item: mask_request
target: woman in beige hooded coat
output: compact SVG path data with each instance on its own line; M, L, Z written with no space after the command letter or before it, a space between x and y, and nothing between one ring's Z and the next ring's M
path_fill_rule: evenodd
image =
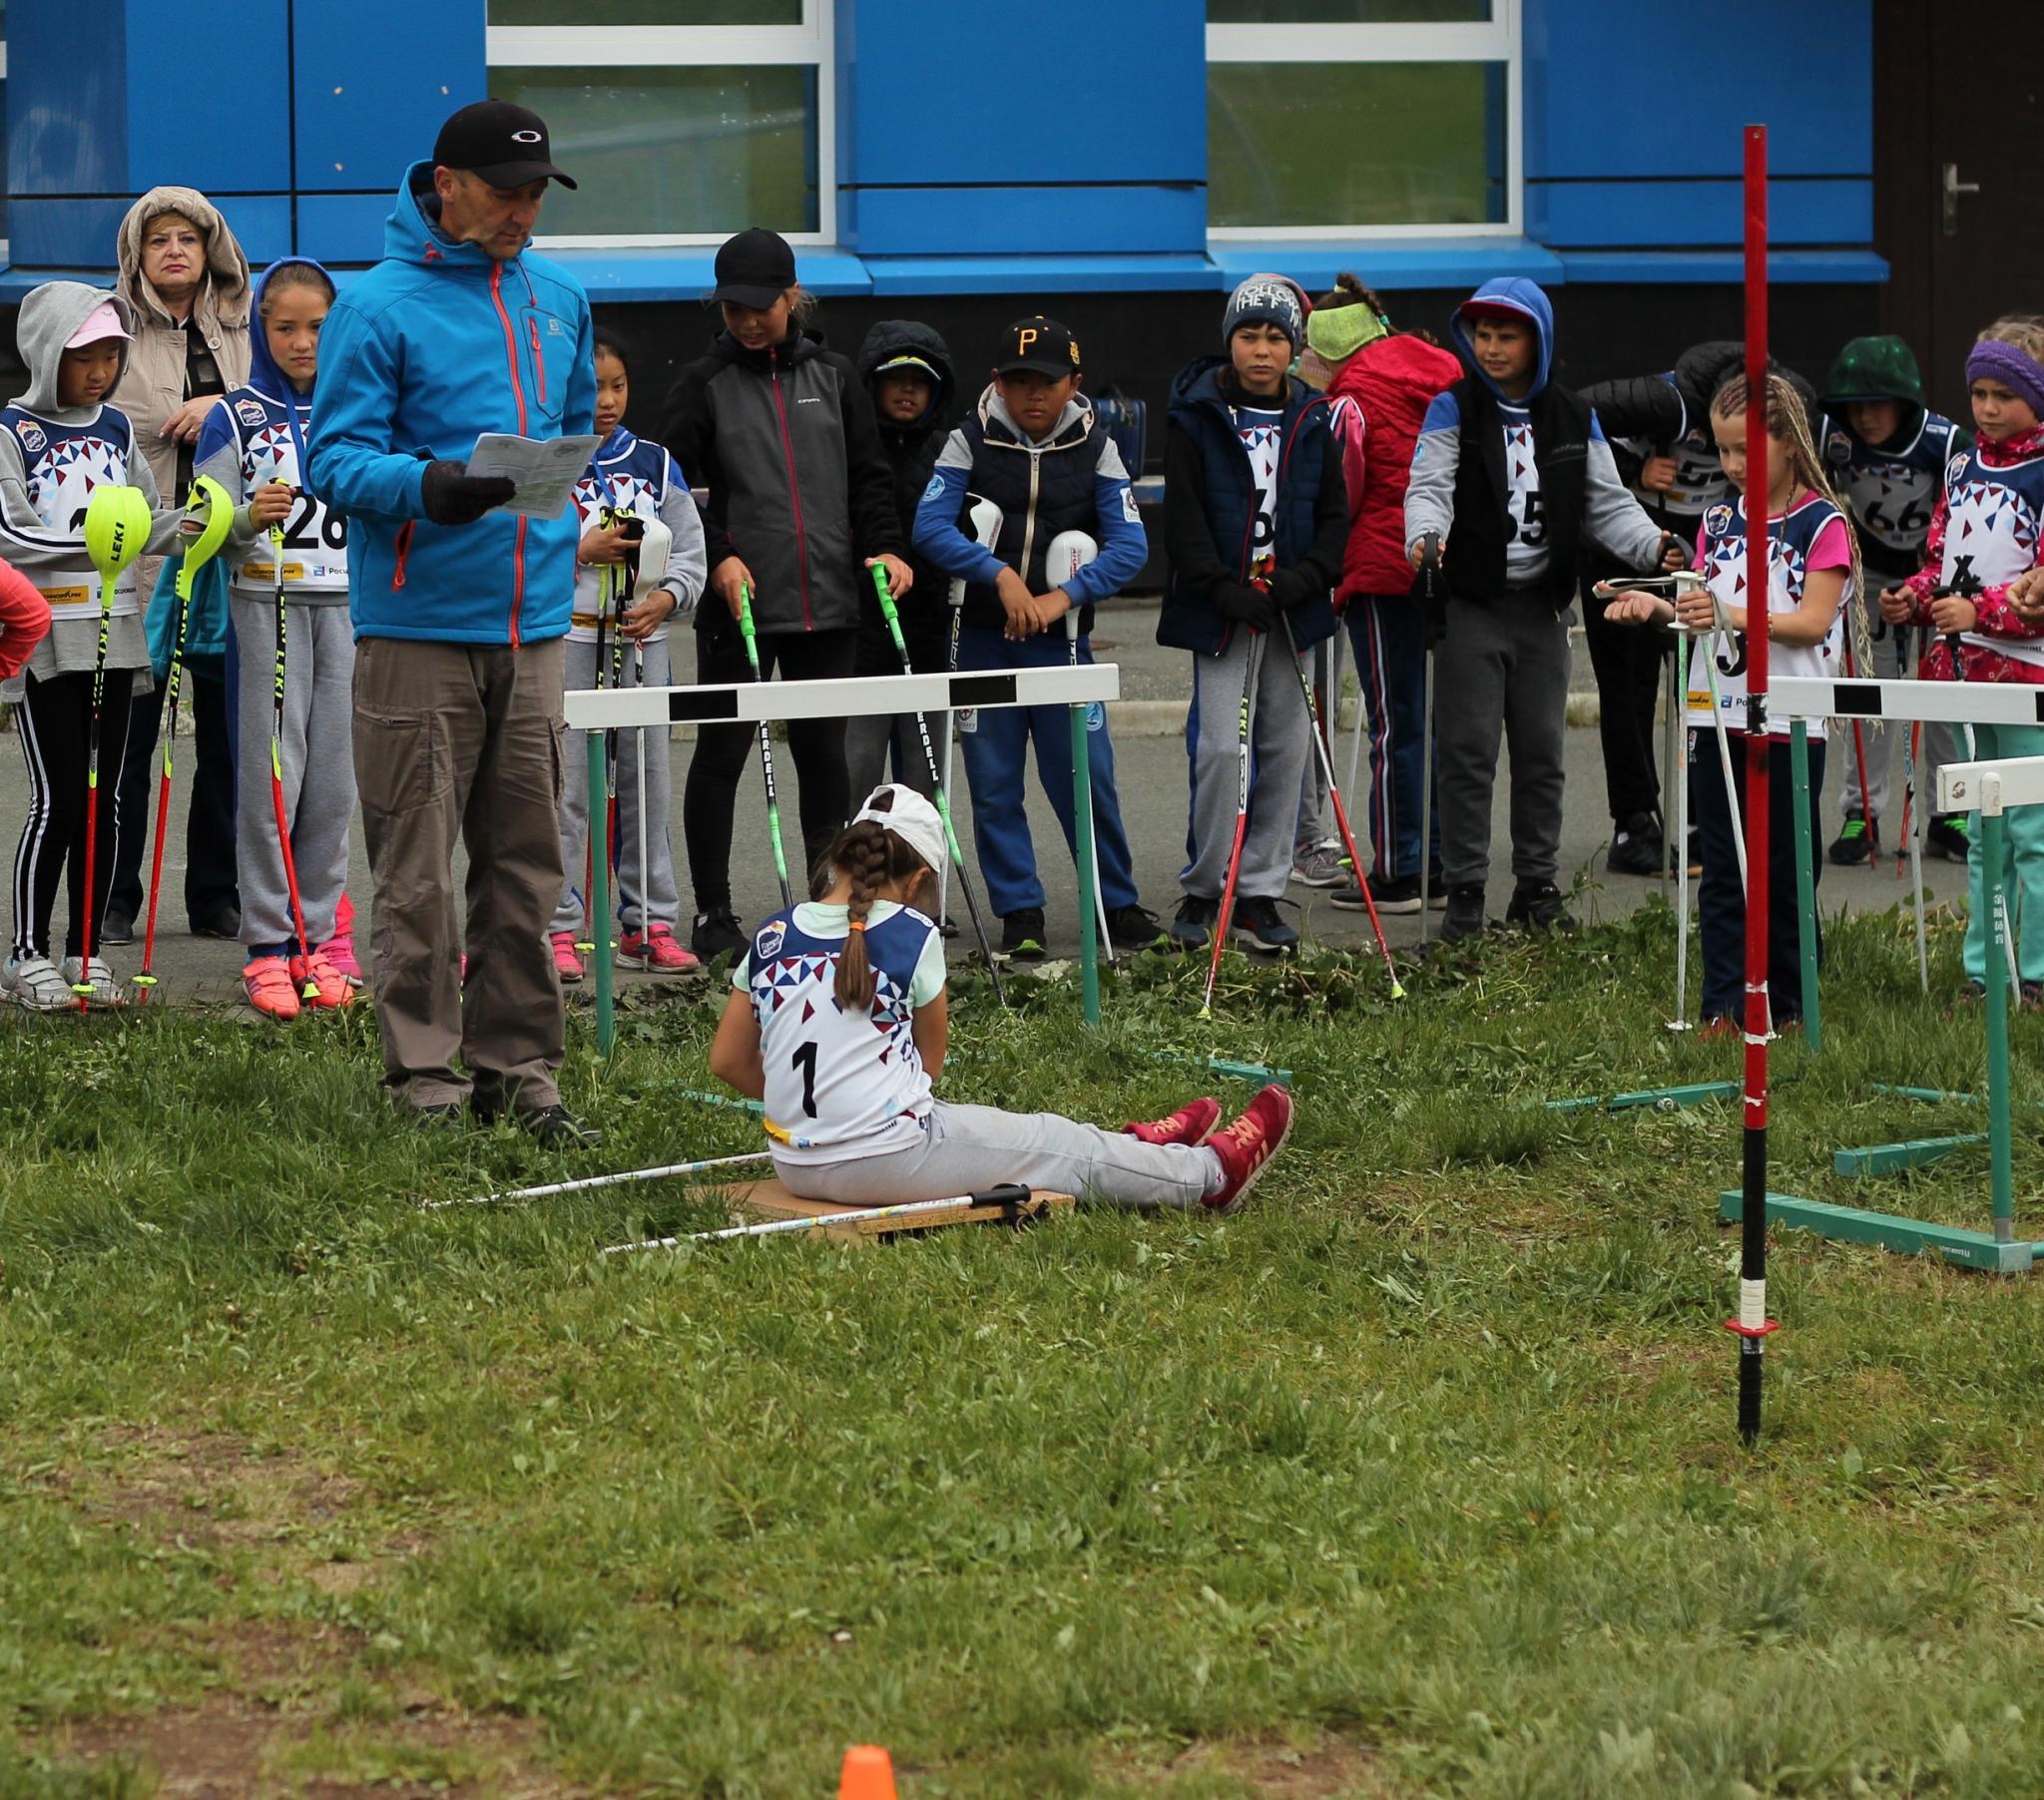
M247 381L250 371L251 275L247 257L222 214L196 189L164 185L138 199L121 224L118 245L118 290L132 306L137 325L126 370L111 399L129 417L162 496L182 502L191 485L193 446L216 396ZM194 666L186 670L197 741L187 838L185 900L193 932L235 940L240 924L235 855L234 782L224 671ZM134 699L118 801L124 821L147 817L163 693L156 687ZM105 942L130 942L143 899L141 868L148 832L124 829L106 916ZM144 600L154 591L159 562L145 558L140 573Z

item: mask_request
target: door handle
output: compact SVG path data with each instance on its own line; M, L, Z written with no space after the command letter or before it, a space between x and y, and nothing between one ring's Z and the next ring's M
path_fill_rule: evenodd
M1956 235L1958 228L1958 203L1961 196L1976 194L1980 191L1978 183L1960 181L1957 163L1948 162L1942 165L1942 230L1946 236Z

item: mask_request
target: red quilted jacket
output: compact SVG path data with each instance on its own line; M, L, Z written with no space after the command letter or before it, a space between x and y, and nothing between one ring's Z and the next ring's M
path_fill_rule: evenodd
M1351 400L1362 417L1359 435L1347 407L1336 406L1335 426L1342 439L1351 515L1337 606L1353 594L1406 595L1413 581L1404 539L1404 502L1415 441L1428 403L1465 373L1457 355L1411 334L1375 339L1348 358L1335 373L1327 389L1330 398Z

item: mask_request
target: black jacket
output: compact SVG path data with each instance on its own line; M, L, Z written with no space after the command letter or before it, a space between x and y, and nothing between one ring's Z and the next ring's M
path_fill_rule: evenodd
M686 366L669 392L660 437L692 480L710 490L704 511L708 566L712 571L736 554L754 577L753 616L762 635L853 628L860 617L865 556L905 554L906 542L895 512L892 474L882 451L869 399L847 360L808 331L761 352L748 351L724 331L706 356ZM697 631L716 636L737 633L727 608L713 600L697 610Z
M954 372L947 345L934 329L912 320L883 320L871 326L857 354L856 370L874 407L879 444L892 473L895 511L902 539L911 540L916 510L949 430L955 393ZM917 673L940 673L948 667L948 578L924 557L910 552L908 558L915 582L897 607L912 666ZM936 375L936 390L925 413L911 425L895 424L880 414L874 390L878 365L905 354L927 363ZM864 589L856 667L857 674L896 674L900 665L868 579Z
M1515 527L1509 508L1511 486L1505 467L1504 431L1494 391L1482 376L1466 376L1451 389L1460 409L1463 450L1456 471L1450 579L1456 595L1484 600L1506 594L1507 544ZM1547 536L1548 562L1536 589L1559 613L1573 601L1587 487L1591 409L1582 396L1552 381L1523 403L1530 415Z

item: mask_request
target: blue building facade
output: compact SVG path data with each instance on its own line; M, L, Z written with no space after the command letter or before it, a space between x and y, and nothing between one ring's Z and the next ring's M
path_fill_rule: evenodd
M1692 336L1738 332L1740 123L1770 124L1777 310L1790 356L1827 357L1840 325L1877 324L1887 264L1875 250L1873 0L1787 10L1760 0L1724 0L1711 11L1714 43L1765 33L1771 53L1700 106L1694 22L1678 10L1603 0L1033 0L1025 9L981 0L68 0L6 14L7 300L53 272L110 273L117 222L135 194L161 181L200 187L228 214L256 263L295 249L342 268L374 259L398 175L455 106L493 91L538 107L581 191L549 197L541 241L576 270L600 305L675 361L699 348L715 242L751 223L784 229L840 343L874 317L912 311L941 325L972 368L971 336L1022 310L1060 310L1102 347L1124 385L1160 395L1170 366L1211 338L1224 292L1250 269L1278 268L1315 290L1352 268L1420 323L1488 274L1529 273L1555 290L1572 375L1663 365ZM189 72L192 43L229 46L217 92Z

